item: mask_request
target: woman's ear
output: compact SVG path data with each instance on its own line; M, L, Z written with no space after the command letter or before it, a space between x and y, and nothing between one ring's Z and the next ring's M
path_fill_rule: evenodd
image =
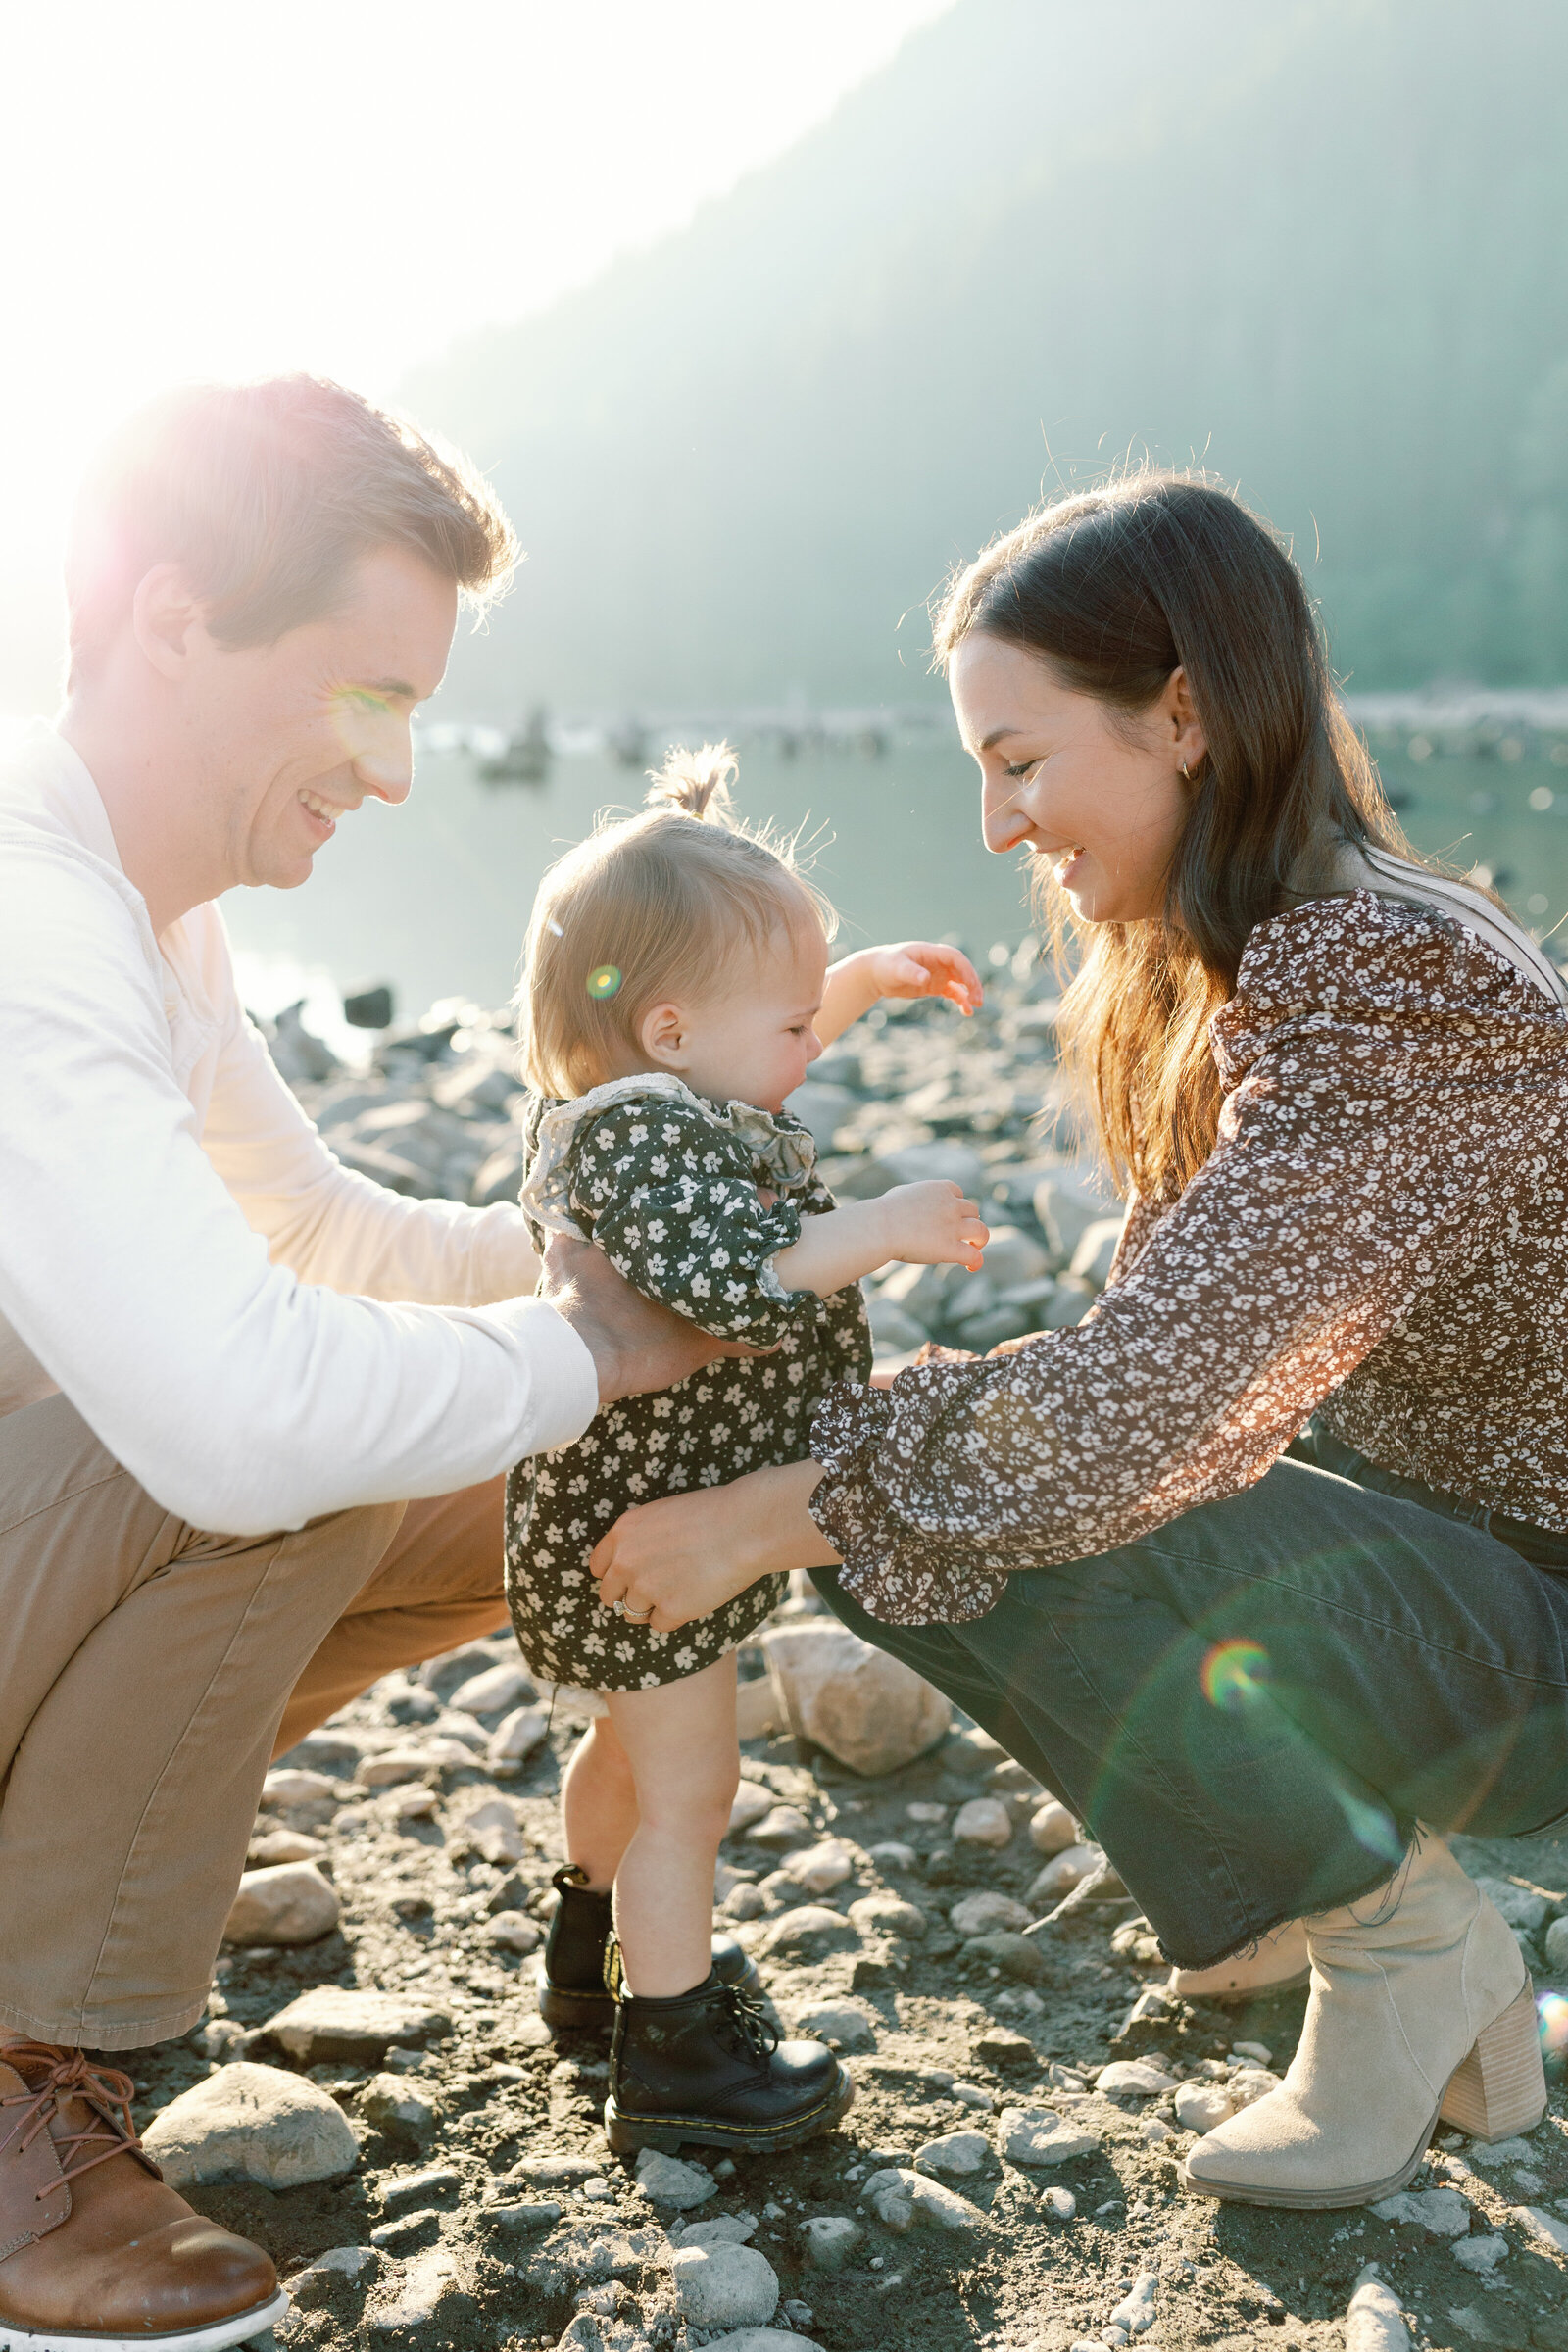
M1208 750L1206 735L1194 704L1184 667L1178 666L1170 675L1162 698L1165 720L1178 770L1190 781L1196 781L1200 764Z
M643 1014L637 1025L638 1042L646 1058L658 1066L678 1071L684 1067L686 1059L686 1027L681 1007L671 1001L653 1005Z

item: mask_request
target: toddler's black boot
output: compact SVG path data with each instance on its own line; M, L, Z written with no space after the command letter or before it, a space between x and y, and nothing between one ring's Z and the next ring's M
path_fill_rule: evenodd
M622 1992L617 2001L605 2120L611 2149L622 2153L647 2146L673 2154L684 2141L745 2153L763 2153L797 2144L833 2129L853 2101L854 2082L824 2043L807 2040L781 2042L756 2002L713 1972L704 1984L680 1997L639 1998Z
M612 1895L591 1890L581 1866L567 1863L553 1874L552 1883L561 1896L537 1972L539 2009L553 2032L610 2031L615 2012ZM747 1988L757 1983L757 1970L742 1946L731 1936L717 1936L711 1942L712 1967L724 1982Z

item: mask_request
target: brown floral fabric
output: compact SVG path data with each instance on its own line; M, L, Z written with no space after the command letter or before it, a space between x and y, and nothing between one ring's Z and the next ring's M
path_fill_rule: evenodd
M1246 949L1235 994L1210 1032L1225 1098L1214 1152L1175 1204L1133 1201L1108 1289L1087 1320L1004 1358L912 1367L883 1393L837 1386L815 1419L811 1450L826 1471L811 1507L844 1561L843 1587L883 1622L963 1621L995 1606L1008 1571L1084 1559L1142 1537L1194 1506L1239 1492L1261 1476L1314 1413L1343 1441L1385 1467L1516 1518L1568 1530L1568 1017L1493 947L1436 910L1358 891L1307 904L1259 925Z

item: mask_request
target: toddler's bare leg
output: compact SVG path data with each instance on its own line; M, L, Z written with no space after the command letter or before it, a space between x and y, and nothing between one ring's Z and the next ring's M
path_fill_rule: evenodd
M562 1809L566 1859L584 1869L589 1888L601 1893L611 1890L623 1855L638 1826L638 1802L630 1762L610 1716L593 1720L571 1756L563 1785Z
M615 1914L627 1987L635 1997L677 1997L705 1982L710 1974L713 1869L738 1784L739 1758L735 1709L736 1667L732 1653L680 1682L650 1690L607 1694L610 1717L631 1769L639 1820L615 1877Z

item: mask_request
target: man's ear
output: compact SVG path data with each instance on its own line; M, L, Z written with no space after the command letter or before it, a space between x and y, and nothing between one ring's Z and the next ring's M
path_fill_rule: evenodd
M636 1024L638 1041L646 1057L660 1066L678 1071L686 1065L686 1025L681 1007L673 1002L664 1002L650 1007Z
M202 611L176 566L163 563L147 572L136 587L132 602L132 628L140 651L160 675L172 682L182 675L188 662L193 633L204 632Z

